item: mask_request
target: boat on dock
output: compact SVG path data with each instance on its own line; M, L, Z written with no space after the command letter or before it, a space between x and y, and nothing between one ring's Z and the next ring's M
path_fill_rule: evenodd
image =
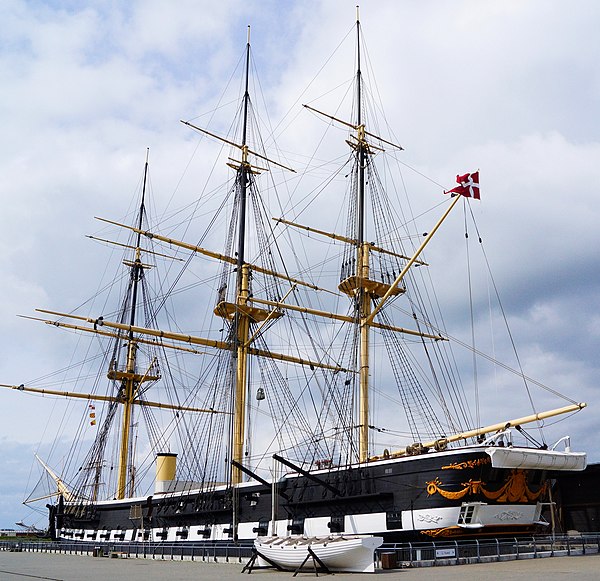
M257 565L263 567L276 566L281 569L296 571L320 566L331 572L371 573L375 571L375 550L383 544L383 537L360 535L331 535L324 537L308 537L295 535L284 537L269 537L256 539L254 545L258 556Z

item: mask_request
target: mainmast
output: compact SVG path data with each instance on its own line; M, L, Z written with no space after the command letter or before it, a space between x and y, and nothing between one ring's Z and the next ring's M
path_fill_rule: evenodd
M186 122L188 126L241 150L241 162L231 158L228 165L236 171L235 183L237 206L237 249L235 258L209 253L213 257L222 260L226 263L234 263L236 268L236 287L233 302L228 302L225 298L226 285L221 289L218 303L214 311L216 315L231 322L231 339L227 346L233 356L232 379L233 416L231 438L231 485L242 483L243 471L237 466L243 466L244 454L243 450L246 427L246 412L248 385L248 356L253 355L263 355L275 358L273 354L263 352L252 347L253 338L250 337L250 325L282 316L280 312L263 309L250 304L250 283L252 270L276 277L283 276L270 270L246 263L246 223L247 208L254 175L265 169L252 165L249 160L250 154L268 162L293 171L255 151L250 150L248 146L248 119L250 111L249 77L250 57L250 27L248 27L248 38L246 48L245 79L245 90L242 103L242 128L241 143L233 142ZM203 249L193 247L194 251L206 253ZM283 360L292 361L292 357L284 356Z
M236 302L238 307L235 311L233 351L236 368L236 374L234 392L234 409L232 443L232 460L240 465L243 461L243 447L246 418L247 370L247 345L249 337L250 318L245 312L249 295L249 267L244 263L245 253L245 230L248 181L251 177L251 170L248 160L247 132L249 99L250 26L248 28L248 38L246 48L245 90L243 101L243 116L241 149L242 155L242 160L237 169L237 174L236 178L239 189L237 265L237 283ZM232 462L231 484L239 484L242 479L242 472Z

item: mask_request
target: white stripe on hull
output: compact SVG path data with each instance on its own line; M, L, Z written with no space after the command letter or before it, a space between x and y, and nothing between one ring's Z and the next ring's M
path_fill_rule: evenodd
M512 525L521 527L548 524L540 522L542 504L488 504L477 502L466 503L461 506L405 511L401 511L401 527L392 529L386 527L386 512L345 515L343 532L339 534L354 535L378 535L394 532L432 531L457 526L466 529L482 529L489 527ZM146 536L141 529L101 530L96 531L88 529L62 529L59 534L59 539L67 541L78 540L92 542L129 542L133 541L164 542L174 543L178 542L231 541L233 537L230 532L231 526L226 524L215 524L208 528L203 525L191 525L187 527L171 527L146 529ZM330 517L315 517L304 519L304 536L313 537L324 537L332 534L329 527ZM254 540L259 538L259 522L238 524L238 539L243 540ZM292 521L288 520L279 520L268 525L268 533L275 536L288 537ZM210 530L210 536L205 536L206 530Z

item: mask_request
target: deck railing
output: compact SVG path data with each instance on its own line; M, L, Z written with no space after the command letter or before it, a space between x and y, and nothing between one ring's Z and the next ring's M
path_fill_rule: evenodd
M411 567L449 565L560 556L594 554L600 553L600 533L594 533L572 535L479 539L455 541L445 541L393 543L386 543L377 550L378 564L391 559L382 559L383 554L392 555L392 561L399 567Z
M131 542L117 543L112 542L104 543L75 542L25 541L0 541L0 550L7 551L18 551L56 553L102 557L119 557L140 558L164 560L182 560L224 562L241 563L246 561L252 556L252 544L216 543L205 542L201 543L135 543Z

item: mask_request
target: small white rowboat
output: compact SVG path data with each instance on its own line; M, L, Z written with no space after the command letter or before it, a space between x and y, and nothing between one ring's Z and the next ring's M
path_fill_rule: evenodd
M274 563L283 569L296 570L300 568L311 568L315 566L315 561L324 564L329 571L346 572L374 572L374 551L384 542L382 537L366 535L332 535L324 537L309 537L295 535L284 537L266 537L256 539L254 545L258 554L257 565L262 566L268 566Z

